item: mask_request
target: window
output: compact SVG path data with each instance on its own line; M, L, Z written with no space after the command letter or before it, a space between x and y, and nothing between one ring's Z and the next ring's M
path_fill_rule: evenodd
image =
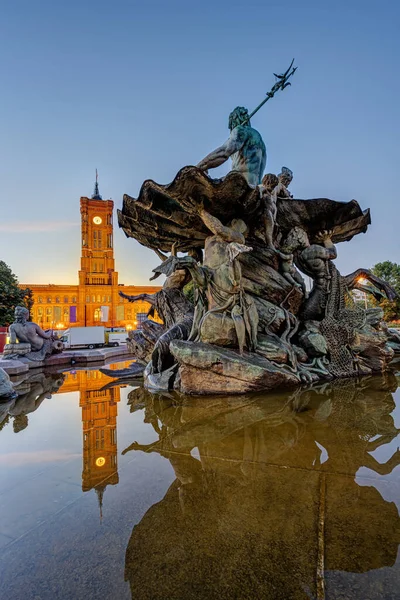
M105 296L103 296L103 302L104 304L107 300L107 297Z
M43 297L42 296L38 296L38 303L42 303L43 301Z
M87 304L90 303L90 296L86 296L86 302Z
M37 311L38 319L42 318L43 316L43 309L42 307L38 307Z
M96 449L103 449L104 447L104 430L96 430L96 436L95 434L96 442Z
M102 272L104 271L104 267L103 263L100 263L99 266L99 271Z
M101 296L99 295L97 295L97 302L100 303L101 301Z
M98 248L101 248L102 246L102 232L100 231L98 231Z
M95 303L96 302L96 298L93 294L92 298L92 302Z
M75 303L77 302L77 297L75 296L72 297L72 302Z
M96 229L93 233L93 247L96 248L97 248L97 233Z
M94 320L96 321L100 321L101 317L101 310L102 309L98 308L96 310L95 308L94 315Z
M47 307L46 310L46 314L47 316L51 316L52 314L52 309L51 307Z
M95 261L93 264L93 272L97 272L97 264Z
M60 303L60 297L58 296L56 296L55 301L55 303Z
M64 296L64 303L67 304L68 304L69 300L68 296Z
M111 444L114 445L116 444L116 431L114 428L110 430L111 438Z
M111 300L111 296L108 296L108 301L110 304Z
M112 248L112 242L113 244L112 235L111 233L107 235L107 248Z
M64 307L63 310L63 319L64 323L68 323L69 321L69 309L68 307Z
M47 302L49 305L52 301L52 298L51 297L47 297Z

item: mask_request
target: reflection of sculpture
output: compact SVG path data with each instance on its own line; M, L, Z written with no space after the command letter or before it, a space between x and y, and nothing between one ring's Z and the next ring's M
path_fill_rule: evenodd
M22 431L28 426L28 415L38 409L44 399L48 399L59 390L64 380L64 374L59 374L49 375L42 372L33 374L28 373L26 377L15 386L15 390L17 397L12 403L8 405L7 411L8 417L14 417L13 427L15 433Z
M288 189L293 177L292 170L283 166L280 175L264 174L265 148L259 133L250 127L250 116L245 108L238 107L230 116L231 136L227 142L194 167L183 167L171 184L163 186L149 180L144 182L137 200L125 195L119 222L125 233L156 252L165 260L156 272L164 273L180 293L184 283L191 277L195 291L193 326L190 335L181 332L182 312L168 325L160 353L157 341L151 356L150 374L157 373L158 384L154 378L145 382L154 389L175 389L192 394L242 392L265 389L320 378L342 377L386 371L398 347L389 345L390 336L377 319L377 314L357 309L349 293L353 288L361 288L379 297L395 298L395 290L363 268L343 277L333 262L337 256L336 245L366 231L370 221L369 210L363 211L355 200L345 203L323 198L304 200L294 199ZM220 164L233 155L233 170L220 180L210 178L203 172ZM287 85L287 80L294 72L291 65L286 73L280 76L262 104ZM191 256L180 256L178 252L191 254L204 248L204 265ZM314 284L308 294L301 273L309 276ZM168 293L170 307L176 300ZM172 251L169 259L161 253ZM140 358L144 357L139 343Z
M0 402L6 402L11 399L15 398L17 394L14 389L9 376L4 369L0 368Z
M371 383L341 382L295 392L288 403L287 395L262 397L192 399L179 405L172 399L135 390L129 396L131 404L138 398L145 409L145 421L154 424L157 441L150 444L134 443L124 451L157 452L170 462L176 477L162 500L150 508L133 530L126 551L125 574L135 598L189 598L199 589L203 598L273 598L285 600L291 598L322 597L319 591L334 570L352 573L361 573L394 565L400 540L400 519L396 505L388 500L389 490L383 497L375 487L373 473L389 474L400 462L395 439L399 432L391 414L394 408L392 394L397 382L376 380ZM369 598L370 580L360 579L357 597ZM346 598L352 590L343 572L339 589ZM386 448L387 460L379 462L371 455L380 447ZM361 467L369 469L365 479L357 477ZM396 597L396 587L385 590L389 597ZM196 447L200 461L191 454Z
M43 331L39 325L28 321L29 315L28 309L22 306L15 307L15 322L9 327L10 337L10 344L5 347L5 358L13 358L20 355L31 361L42 361L47 356L53 353L62 351L62 343L53 335L52 331Z

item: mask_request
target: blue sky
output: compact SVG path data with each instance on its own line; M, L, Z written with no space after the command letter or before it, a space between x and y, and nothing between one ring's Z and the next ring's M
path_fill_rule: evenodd
M338 200L357 199L363 208L371 207L372 224L368 233L338 247L337 265L343 274L385 260L400 262L398 181L400 123L399 112L400 6L396 0L334 2L281 0L215 1L87 1L3 0L0 9L0 64L1 68L0 125L0 258L8 263L23 283L76 283L80 256L79 197L91 195L97 166L101 193L121 207L123 192L136 196L143 181L148 178L168 184L183 165L194 164L228 137L227 115L238 104L254 108L273 84L272 71L283 71L294 56L299 67L291 87L272 100L251 122L261 133L268 149L267 171L278 172L283 164L294 170L292 190L298 198L328 197ZM121 282L145 284L159 261L155 254L115 230L115 251ZM214 171L216 177L228 171L228 165Z

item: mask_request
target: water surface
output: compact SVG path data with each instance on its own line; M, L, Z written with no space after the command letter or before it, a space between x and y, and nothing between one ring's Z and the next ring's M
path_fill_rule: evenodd
M343 381L279 394L234 397L184 398L171 395L152 395L132 384L112 386L109 378L94 370L50 375L37 374L33 380L20 382L20 396L14 404L0 406L0 598L15 599L183 599L361 599L400 599L400 571L398 553L400 538L400 437L400 398L395 377Z

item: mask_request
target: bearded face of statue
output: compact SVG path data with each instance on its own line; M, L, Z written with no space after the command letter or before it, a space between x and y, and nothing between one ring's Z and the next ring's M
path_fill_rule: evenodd
M17 306L14 313L16 322L20 323L25 324L29 316L29 312L26 308L21 306Z
M248 110L244 107L237 107L229 114L229 128L231 131L236 127L240 125L245 121L248 116ZM250 126L250 122L249 119L246 123L246 126Z

